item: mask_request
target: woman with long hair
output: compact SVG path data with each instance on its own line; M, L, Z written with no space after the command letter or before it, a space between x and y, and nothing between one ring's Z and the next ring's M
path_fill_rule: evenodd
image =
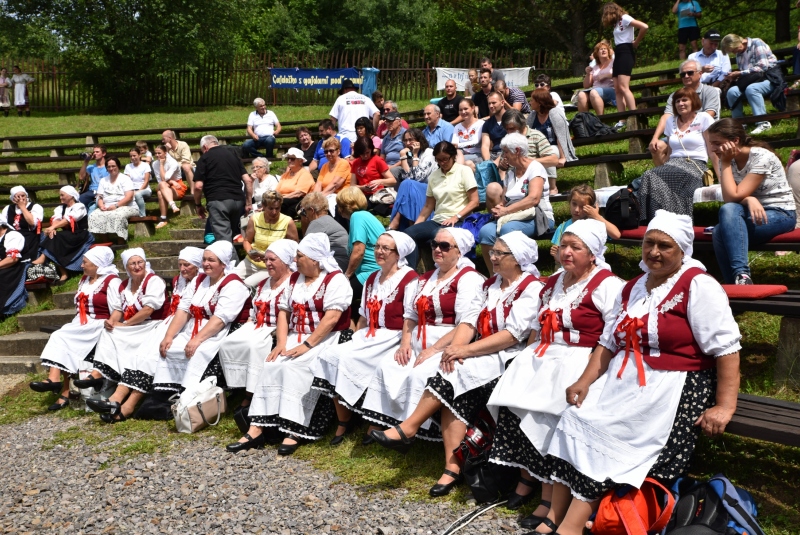
M618 110L622 112L636 109L635 99L630 89L630 79L635 62L635 52L648 30L648 25L631 17L623 8L614 2L610 2L603 6L601 21L604 28L613 27L613 31L615 47L615 56L612 75ZM621 120L614 127L621 128L625 127L625 122ZM634 29L640 30L634 39Z

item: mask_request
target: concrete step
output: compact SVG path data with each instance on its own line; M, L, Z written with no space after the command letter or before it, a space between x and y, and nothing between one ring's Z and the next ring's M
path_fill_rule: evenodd
M200 229L204 229L206 224L206 219L202 219L198 217L191 219L191 223L194 228Z
M143 244L143 248L148 256L159 257L177 257L181 249L190 246L192 246L204 248L203 242L195 240L167 240L165 241L151 241Z
M199 242L203 240L204 236L204 230L201 228L195 228L191 229L170 229L170 235L173 239L178 240L195 240Z
M21 332L9 335L0 336L0 347L2 347L2 353L9 356L24 356L33 354L37 355L41 354L50 336L49 334L37 332Z
M17 374L38 373L43 372L45 369L41 364L40 356L0 356L0 375L10 375Z
M23 331L34 332L38 332L40 327L48 325L63 325L72 321L75 316L75 308L70 309L56 309L30 314L21 314L16 317L20 327Z
M62 292L54 294L53 298L54 304L57 309L66 309L70 310L75 311L74 297L76 292Z
M176 256L164 256L162 257L148 257L147 261L151 264L151 268L158 273L162 271L173 270L177 269L178 262ZM118 269L123 275L125 272L121 260L117 260L115 264Z

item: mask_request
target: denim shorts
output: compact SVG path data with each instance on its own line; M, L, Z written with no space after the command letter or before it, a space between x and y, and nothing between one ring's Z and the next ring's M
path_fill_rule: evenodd
M600 87L593 87L592 90L596 91L600 96L605 104L608 105L616 106L616 96L614 88Z

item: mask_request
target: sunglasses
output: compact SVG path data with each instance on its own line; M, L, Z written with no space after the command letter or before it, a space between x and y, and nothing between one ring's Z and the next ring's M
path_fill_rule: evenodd
M679 73L680 75L680 77L690 77L694 75L696 71L692 71L694 70L690 71L683 71Z
M323 151L325 152L323 153L328 154L332 154L338 151L338 149L327 149Z
M438 242L434 240L430 240L430 244L432 251L438 248L442 253L447 253L455 246L447 242Z
M542 82L535 84L535 87L540 88L544 88L548 86L549 84Z

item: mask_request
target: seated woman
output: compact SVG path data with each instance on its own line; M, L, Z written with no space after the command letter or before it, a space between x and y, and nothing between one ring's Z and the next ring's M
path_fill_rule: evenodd
M451 227L459 223L468 215L479 206L477 186L474 175L470 169L463 165L456 163L457 151L452 142L440 141L434 148L433 153L439 168L432 172L428 180L425 203L413 225L404 231L414 240L417 246L413 252L409 254L408 260L412 268L416 268L419 257L418 252L419 247L433 239L442 227ZM429 220L430 214L434 214L433 218Z
M724 203L720 209L719 222L714 228L712 236L715 254L726 284L753 284L750 274L748 251L749 244L763 244L776 236L794 230L796 223L796 207L792 190L788 182L780 159L766 143L756 141L749 137L740 123L731 119L722 119L708 128L709 149L721 159L719 176Z
M475 103L470 99L463 99L459 104L459 115L462 121L455 126L452 142L458 149L458 163L466 165L474 172L477 164L484 160L481 154L482 140L482 133L484 121L478 118Z
M640 184L636 193L641 209L642 222L646 223L661 209L691 217L693 213L693 199L694 191L703 185L702 178L707 166L708 155L706 130L714 123L714 119L706 112L700 111L701 105L699 97L694 89L685 86L673 94L674 115L668 117L664 133L668 137L669 157L665 164L646 171L640 178Z
M125 166L124 173L131 178L135 188L134 200L139 210L139 216L142 217L146 216L146 203L145 198L149 198L152 193L149 184L151 176L151 168L149 163L142 161L138 147L134 147L129 151L130 163Z
M109 175L101 180L97 193L97 209L89 215L89 230L95 237L96 241L112 240L121 244L126 242L128 238L128 219L138 216L138 208L133 201L135 188L130 178L120 172L120 161L116 158L107 158L106 167Z
M92 353L104 329L105 320L109 319L112 309L120 303L118 270L114 265L114 253L109 247L99 246L91 249L85 254L82 262L83 276L80 281L74 300L78 312L72 322L65 325L51 335L41 355L42 366L50 368L46 381L30 383L30 388L38 392L60 392L60 401L50 406L49 410L58 410L68 406L69 384L70 375L79 373L82 361L93 361Z
M301 440L317 440L324 436L333 413L331 402L312 387L313 377L310 366L321 354L339 341L340 332L348 328L350 315L349 308L352 298L352 291L331 254L327 234L313 233L308 235L299 243L296 259L298 271L290 277L289 287L280 298L275 348L269 353L257 383L249 410L250 428L240 441L227 446L227 450L233 452L262 447L267 441L267 434L271 434L270 441L281 431L287 434L278 450L278 455L291 455L299 446Z
M252 160L252 169L251 178L253 182L253 199L254 205L258 205L261 201L263 194L276 189L278 182L278 177L269 173L271 164L268 159L262 157L258 157Z
M306 126L301 126L297 128L295 135L298 142L296 146L303 153L305 160L303 164L306 168L313 159L317 146L317 142L313 140L310 130ZM312 176L316 176L315 175L312 171Z
M367 117L362 117L356 120L355 126L357 138L366 137L371 138L373 145L373 154L379 154L382 143L382 139L375 134L373 123L371 119Z
M26 264L21 261L21 252L24 247L25 241L22 235L18 232L0 216L0 304L0 317L5 317L14 314L24 308L27 302L27 293L25 289L26 273Z
M0 215L16 231L24 238L24 246L20 251L20 262L26 264L38 258L39 252L41 225L44 215L42 206L31 201L25 189L21 186L14 186L9 193L12 204L4 207Z
M53 215L50 220L50 226L44 230L40 246L41 255L31 264L42 264L49 260L55 263L63 283L68 277L68 271L76 272L80 270L83 256L94 243L94 237L88 232L88 221L86 208L82 203L78 202L79 194L73 186L65 186L60 189L59 196L61 204L55 208Z
M212 361L216 357L222 341L235 324L243 323L250 314L250 292L239 277L232 271L235 251L231 243L226 241L218 241L206 247L202 257L202 266L205 277L197 284L194 292L184 293L167 331L159 346L159 352L162 357L157 366L153 382L153 389L179 392L188 387L198 384L203 378Z
M382 446L404 452L410 448L418 431L435 413L440 412L440 425L445 451L445 466L442 476L429 492L434 497L446 495L462 479L459 462L454 452L465 436L466 428L485 405L507 362L523 349L529 336L532 322L539 307L539 295L543 285L538 280L538 271L534 264L538 257L538 244L520 232L513 232L504 236L493 246L491 256L496 274L482 284L483 291L477 293L480 304L461 317L456 328L431 346L435 353L417 356L414 377L427 377L425 389L411 415L400 424L385 432L373 430L370 435Z
M298 242L288 239L279 239L270 244L263 256L268 277L260 282L256 287L249 319L241 328L224 339L219 350L220 361L228 388L244 388L247 394L242 405L248 407L265 362L265 357L274 347L279 309L278 305L282 296L289 288L289 277L297 268L295 261Z
M587 66L585 70L586 74L583 79L583 86L585 90L578 93L577 106L579 112L588 112L591 106L598 115L603 115L606 105L616 106L616 97L612 75L614 56L610 43L604 39L595 45L593 53L596 62L595 66Z
M162 228L168 224L167 217L167 207L170 208L173 214L179 214L180 210L174 200L184 198L188 188L182 180L181 165L168 153L169 149L164 145L158 145L155 149L155 158L152 165L152 170L157 182L157 194L160 211L160 220L155 228Z
M284 157L287 162L287 166L276 187L276 191L283 196L283 202L281 208L282 213L293 218L297 217L297 206L305 195L313 191L315 184L314 179L307 167L304 166L305 161L305 157L300 149L294 148L290 148L286 153Z
M110 381L119 384L114 394L107 401L87 399L87 405L96 412L105 413L100 417L107 423L123 421L132 414L137 402L142 398L141 392L131 390L133 385L127 384L122 376L127 370L133 368L140 349L155 332L160 322L169 311L169 304L166 300L166 286L164 281L151 270L144 252L140 247L124 251L120 257L129 277L119 285L120 300L112 309L111 315L104 323L104 329L97 344L92 376L75 384L80 388L94 387L99 390L102 386L104 377ZM121 411L121 405L129 395L134 397L129 412ZM145 385L137 385L141 389Z
M536 531L545 534L557 531L563 535L580 535L603 493L617 485L640 487L647 476L666 483L686 474L700 432L712 437L722 433L736 410L739 382L740 334L722 287L691 257L694 234L690 217L660 210L650 222L642 244L642 269L646 272L627 283L617 297L612 315L588 364L580 378L566 390L566 400L571 406L563 412L547 450L552 462L551 479L555 482L551 509Z
M322 147L327 161L322 167L313 191L321 193L328 199L329 205L329 212L334 215L336 204L336 195L345 188L350 187L351 173L350 163L345 159L340 157L341 144L335 136L332 136L327 139L322 141Z
M535 528L546 515L552 496L552 482L546 455L551 435L567 405L563 392L580 377L607 321L611 320L615 300L624 283L612 274L603 257L607 235L604 224L594 220L578 220L568 227L563 235L558 249L564 270L549 278L540 295L541 302L531 328L530 342L540 339L539 345L530 345L517 355L497 384L487 404L497 424L490 462L520 468L520 477L516 490L510 496L506 508L517 509L529 501L536 493L532 491L536 480L542 481L542 505L520 523L525 528Z
M357 328L352 340L322 353L312 365L314 376L314 387L333 397L339 426L330 445L339 445L351 427L352 407L359 408L361 399L382 360L400 344L405 312L413 310L418 277L415 271L409 267L405 257L414 247L413 241L402 232L388 231L380 235L375 246L375 259L380 269L370 274L363 288ZM366 446L373 441L368 434L362 442Z
M538 162L528 156L528 140L521 134L507 134L501 142L501 159L505 160L502 164L507 167L503 184L489 183L486 188L486 208L494 216L494 220L488 222L479 230L479 240L482 246L482 254L491 275L493 273L489 253L497 238L510 232L519 231L530 237L542 235L554 226L554 215L549 200L549 185L545 168Z
M292 218L281 212L283 196L278 191L266 191L260 199L260 208L249 220L244 234L243 247L247 256L237 264L235 271L248 287L254 288L268 276L267 267L264 261L264 255L269 246L276 241L283 239L288 239L298 242L299 238L297 228Z
M412 221L414 221L424 205L428 179L431 173L438 168L432 149L428 145L427 140L420 129L410 128L403 134L405 146L400 152L400 177L401 181L397 191L397 197L392 208L390 225L391 229L407 228Z
M557 168L563 167L567 161L572 161L578 159L571 141L568 122L563 107L558 107L547 89L541 88L536 90L531 94L530 103L532 111L527 120L527 125L545 135L552 146L557 148L559 156ZM549 176L549 191L554 195L558 193L553 171Z
M385 188L392 188L397 185L397 181L384 160L378 155L374 154L374 146L372 140L368 137L357 138L353 148L353 158L350 163L352 174L350 184L361 189L368 199L379 190ZM388 205L381 205L369 201L370 210L378 207L382 215L389 215Z

